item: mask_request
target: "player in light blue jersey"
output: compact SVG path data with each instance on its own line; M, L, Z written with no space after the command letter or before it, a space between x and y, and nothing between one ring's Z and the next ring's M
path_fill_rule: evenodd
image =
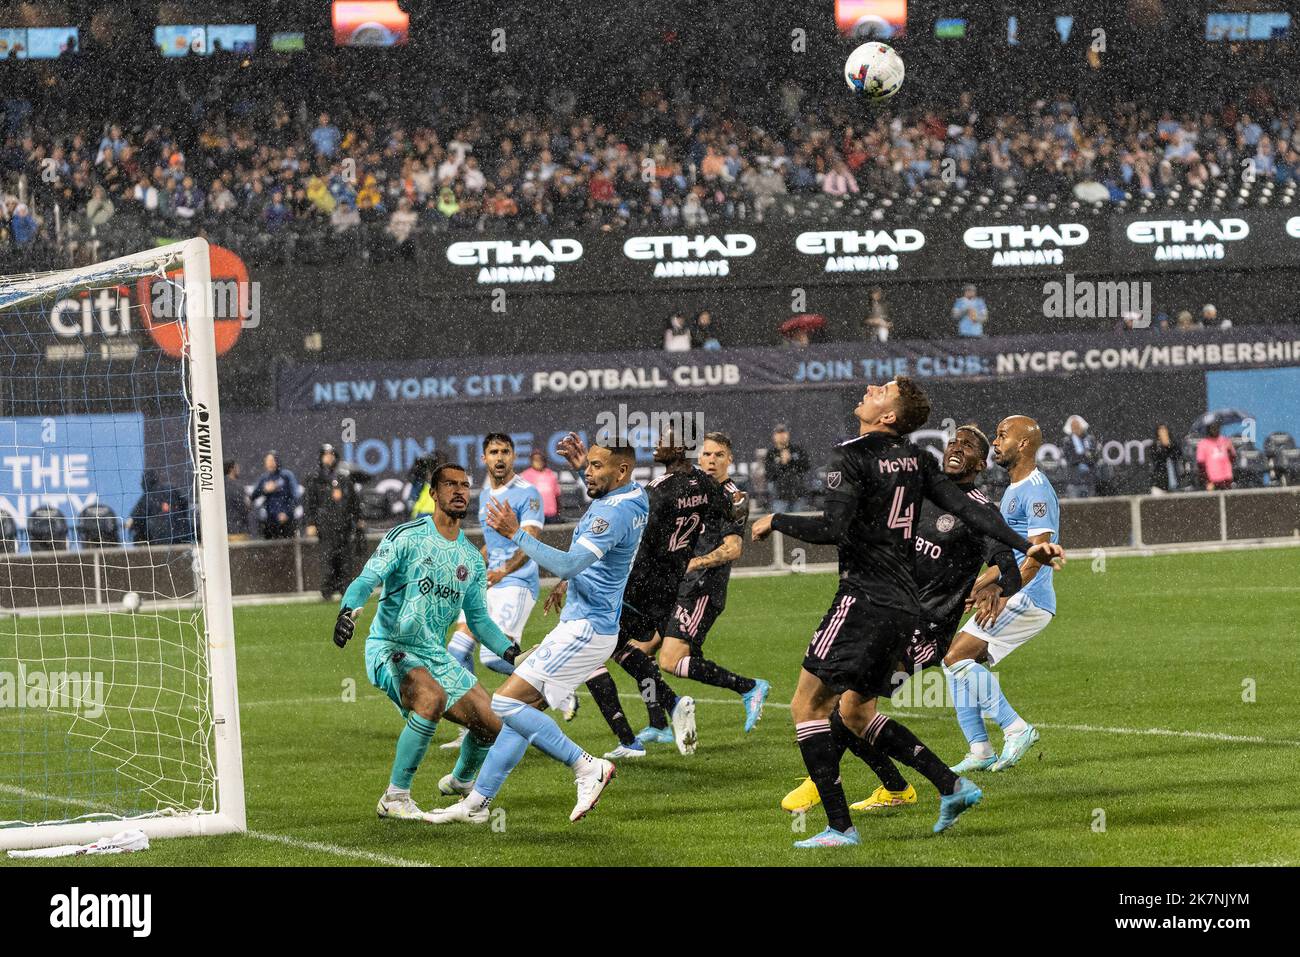
M515 474L515 447L510 435L490 432L482 441L482 459L487 475L479 497L478 515L485 539L483 551L487 566L488 606L491 619L514 641L519 642L538 596L539 586L538 566L515 543L499 534L485 523L489 502L504 501L515 513L520 526L534 534L543 527L544 519L540 492ZM476 641L463 614L448 645L449 652L467 671L474 672L473 652ZM481 644L479 658L487 668L504 675L512 674L514 666ZM459 747L466 731L460 737L441 746L446 749ZM443 793L468 793L468 781L462 789Z
M1052 565L1042 565L1016 550L1023 584L1021 590L1009 598L1001 597L997 590L983 590L984 599L952 643L943 664L956 709L959 724L970 745L966 757L951 769L957 774L984 770L999 771L1017 764L1040 737L1038 730L1018 715L1002 692L999 681L982 662L995 665L1046 628L1056 613ZM1034 419L1017 415L1000 421L992 446L995 462L1007 470L1011 480L999 507L1007 525L1033 543L1059 542L1059 503L1053 487L1035 465L1042 440L1041 430ZM992 716L1003 730L1004 740L1000 755L993 753L983 716ZM986 581L981 577L972 593L979 592Z
M395 703L407 723L398 739L389 785L377 807L378 816L411 820L427 819L410 796L411 783L440 720L444 716L468 729L455 770L446 777L468 782L474 778L502 726L483 688L446 652L445 633L462 608L477 634L507 660L513 661L520 650L488 616L485 567L479 551L471 545L459 527L468 507L469 479L462 467L445 463L434 472L430 483L438 504L435 513L397 526L387 534L343 597L332 639L342 649L352 636L358 615L377 585L383 589L364 649L369 679Z
M520 527L516 514L506 503L490 503L486 522L500 534L509 538L540 565L568 583L567 598L558 624L522 662L492 698L492 709L500 716L503 727L470 793L458 803L428 814L433 823L454 822L485 823L489 817L489 805L530 744L574 769L577 799L569 820L578 821L592 809L616 771L612 762L591 756L566 737L544 708L560 706L612 654L617 641L623 593L648 515L648 496L631 477L635 462L633 449L623 446L595 446L586 457L585 481L592 503L575 530L568 552L545 545ZM585 455L581 440L572 432L558 445L558 451L576 468Z

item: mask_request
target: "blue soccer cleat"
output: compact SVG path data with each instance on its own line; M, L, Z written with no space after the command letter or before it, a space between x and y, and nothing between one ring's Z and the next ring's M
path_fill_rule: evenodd
M995 753L985 757L978 757L972 752L968 752L960 762L949 769L954 773L960 776L973 771L983 771L988 770L998 761L998 757Z
M934 833L939 833L951 827L962 813L982 800L982 790L966 778L960 778L956 790L950 795L941 795L941 804L939 817L933 827Z
M1040 734L1034 726L1028 725L1024 731L1006 738L1000 758L988 770L998 772L1017 764L1034 744L1039 740Z
M657 729L650 725L637 733L636 738L642 745L657 744L673 744L675 740L671 728L666 727L662 729Z
M770 684L765 680L755 678L755 686L742 696L745 712L744 732L750 733L761 718L765 702L770 692Z
M828 826L825 830L814 836L794 843L794 848L807 849L861 845L861 840L856 829L851 827L847 832L840 832Z

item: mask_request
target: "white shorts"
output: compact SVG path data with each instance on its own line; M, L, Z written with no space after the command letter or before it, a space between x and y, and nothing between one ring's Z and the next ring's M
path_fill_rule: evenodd
M1053 614L1037 606L1021 591L1009 598L1002 612L987 629L977 624L973 615L964 623L960 630L986 642L990 664L996 664L1039 633L1051 622Z
M518 666L513 674L541 692L550 707L558 707L610 657L617 643L617 634L596 634L586 619L561 621Z
M536 603L536 599L529 588L516 585L498 585L487 590L487 604L489 616L507 636L517 641L521 638L532 610ZM463 610L458 620L461 625L468 625Z

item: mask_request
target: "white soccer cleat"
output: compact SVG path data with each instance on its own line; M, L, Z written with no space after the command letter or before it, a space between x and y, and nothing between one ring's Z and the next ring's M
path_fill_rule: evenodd
M490 808L486 804L476 810L472 809L467 800L463 799L447 807L434 809L422 816L424 820L432 824L460 823L481 824L488 823L490 816Z
M399 797L391 795L387 790L379 801L376 809L378 817L405 820L424 820L425 815L408 794Z
M445 796L467 796L473 789L474 781L462 782L455 778L453 774L449 773L439 780L438 785L439 793Z
M577 715L579 708L579 702L576 694L570 694L564 701L561 706L561 710L563 717L566 722L571 722Z
M617 760L626 758L633 759L645 757L647 752L645 747L639 742L635 742L630 746L621 744L617 747L604 755L605 759Z
M446 742L438 747L442 750L455 750L459 749L468 733L467 729L461 728L457 737L450 741Z
M683 755L690 755L695 752L697 744L697 736L695 716L695 703L693 697L683 696L678 699L671 716L671 721L675 739L679 752Z
M596 806L603 791L616 774L615 764L603 759L591 758L590 769L576 775L577 801L570 816L570 821L575 822L581 819Z

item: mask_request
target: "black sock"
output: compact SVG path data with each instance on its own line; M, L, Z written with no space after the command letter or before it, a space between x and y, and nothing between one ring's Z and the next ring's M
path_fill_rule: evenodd
M906 781L888 756L844 725L838 709L831 714L830 723L832 732L843 747L865 762L877 776L885 787L891 791L904 791L908 785Z
M826 719L819 719L796 724L796 732L801 753L808 772L818 790L831 828L844 833L853 826L846 797L840 779L839 763L844 749L836 740Z
M686 658L687 666L687 678L694 681L734 691L743 695L752 690L756 684L754 679L741 676L726 670L714 662L693 654Z
M630 725L622 710L615 682L606 670L602 669L598 674L594 675L585 683L599 709L610 727L623 745L632 745L636 740Z
M956 789L958 777L906 727L882 714L878 714L867 728L867 740L877 748L896 760L919 771L944 795L952 794Z
M663 681L661 673L655 661L639 649L628 647L615 654L615 659L627 673L635 679L639 693L646 705L652 727L662 729L668 726L667 714L674 708L677 700L675 692Z

